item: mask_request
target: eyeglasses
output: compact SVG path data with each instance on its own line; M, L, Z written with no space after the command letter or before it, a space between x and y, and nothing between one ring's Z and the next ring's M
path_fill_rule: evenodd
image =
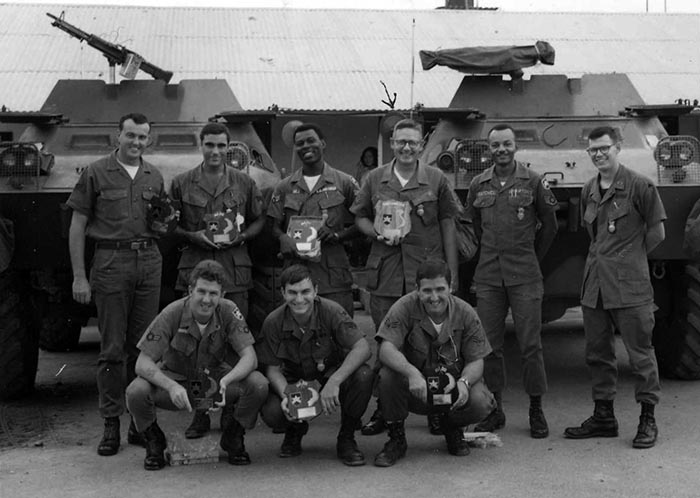
M398 139L392 139L392 144L396 147L402 149L407 145L412 150L416 150L422 145L422 141L418 141Z
M586 149L589 155L594 156L600 153L604 155L608 155L612 147L613 147L617 144L610 144L612 145L608 145L597 147L590 147Z

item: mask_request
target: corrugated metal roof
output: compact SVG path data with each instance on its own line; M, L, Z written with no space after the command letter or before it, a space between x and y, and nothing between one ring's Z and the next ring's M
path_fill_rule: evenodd
M483 45L531 45L537 40L547 40L557 50L555 66L537 66L526 70L526 74L565 74L573 78L585 73L627 73L647 103L670 103L678 98L700 98L700 15L680 14L621 14L527 13L443 10L403 11L174 8L102 6L0 4L0 104L14 110L38 110L58 78L107 78L108 66L99 52L51 26L46 11L56 15L65 10L65 20L81 29L137 51L151 63L175 73L172 82L197 78L226 78L244 109L265 109L273 104L286 109L387 109L381 101L386 98L381 80L397 95L396 108L410 108L411 49L412 22L415 18L416 71L413 101L429 107L447 106L459 85L463 75L445 68L422 71L417 51Z

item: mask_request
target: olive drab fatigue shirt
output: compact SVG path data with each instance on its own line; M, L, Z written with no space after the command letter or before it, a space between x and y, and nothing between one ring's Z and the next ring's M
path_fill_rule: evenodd
M441 171L433 167L428 167L419 162L415 172L403 188L393 171L395 160L391 162L369 172L365 178L357 198L351 210L356 217L364 217L374 221L376 202L387 200L409 201L411 208L410 216L411 230L398 246L390 246L381 241L373 240L366 266L367 288L372 294L385 297L398 297L415 289L415 277L418 265L429 257L446 260L440 224L440 220L456 217L460 209L446 177Z
M625 167L621 164L611 185L602 197L599 188L599 176L594 177L584 185L581 196L582 225L587 231L591 240L585 267L581 298L581 304L596 309L600 294L604 310L639 306L653 302L653 291L650 279L645 242L646 233L649 228L666 219L665 211L657 190L651 180Z
M502 187L492 165L472 180L467 199L466 214L473 222L480 239L481 251L474 278L476 283L494 286L511 286L542 281L542 276L538 259L538 246L549 247L556 233L556 223L555 210L558 204L545 179L520 162L516 162L515 172ZM547 234L540 238L537 233L540 225L548 224Z
M254 344L254 339L240 311L232 301L222 298L205 329L201 333L189 307L190 296L172 302L159 314L146 330L137 345L138 349L147 355L155 362L160 364L164 373L175 380L191 380L191 375L199 369L205 368L211 371L212 376L218 380L235 366L239 358L239 353L246 347Z
M321 175L313 189L309 191L301 169L281 181L274 190L268 210L267 215L277 221L282 221L282 230L286 232L291 216L327 216L326 225L334 232L342 232L348 224L352 224L353 218L349 210L355 199L359 186L351 176L336 169L325 163ZM312 280L317 282L319 294L350 290L353 283L348 257L343 244L331 243L323 243L321 247L321 259L318 263L303 259L287 260L288 264L301 263L308 267L312 275Z
M451 294L448 298L448 317L443 323L439 334L435 329L419 298L416 290L399 299L391 308L382 322L377 333L377 337L390 342L400 350L411 364L423 372L432 367L443 365L456 377L460 376L465 364L484 358L492 351L476 311L467 303Z
M326 379L342 364L348 351L365 335L345 310L336 302L317 296L314 301L314 308L308 326L300 327L285 304L272 311L265 320L262 326L256 347L256 353L261 364L281 367L283 374L289 383L303 379L309 381Z
M215 191L209 191L201 181L204 166L201 163L198 167L178 175L173 179L170 194L172 199L181 203L181 213L179 224L186 231L198 231L206 228L205 214L224 213L230 210L240 215L245 223L241 227L241 232L263 214L262 196L254 181L246 174L229 166L225 166L223 177L216 187ZM221 263L227 273L228 278L223 287L224 292L241 292L252 288L252 264L246 244L220 250L208 249L195 244L188 244L183 251L178 266L180 273L177 288L182 289L187 288L187 276L197 263L205 259L211 259Z
M117 160L115 151L109 155L99 159L84 169L66 204L74 210L89 217L86 232L87 236L98 241L115 240L125 240L149 238L157 238L158 234L150 230L146 217L148 202L151 198L160 194L164 189L163 177L155 167L142 159L140 167L133 180Z

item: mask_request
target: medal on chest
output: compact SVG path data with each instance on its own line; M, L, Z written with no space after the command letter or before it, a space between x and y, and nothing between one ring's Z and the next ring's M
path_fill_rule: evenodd
M609 220L607 229L610 234L614 234L616 231L616 224L615 220Z
M519 207L517 210L517 216L518 220L522 221L524 219L525 215L525 211L524 207Z

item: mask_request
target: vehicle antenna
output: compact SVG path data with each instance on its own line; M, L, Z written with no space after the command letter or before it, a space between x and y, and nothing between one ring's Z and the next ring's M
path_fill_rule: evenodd
M411 70L410 93L410 114L409 116L412 120L414 111L413 108L414 81L415 73L415 18L413 18L412 21L411 51Z

